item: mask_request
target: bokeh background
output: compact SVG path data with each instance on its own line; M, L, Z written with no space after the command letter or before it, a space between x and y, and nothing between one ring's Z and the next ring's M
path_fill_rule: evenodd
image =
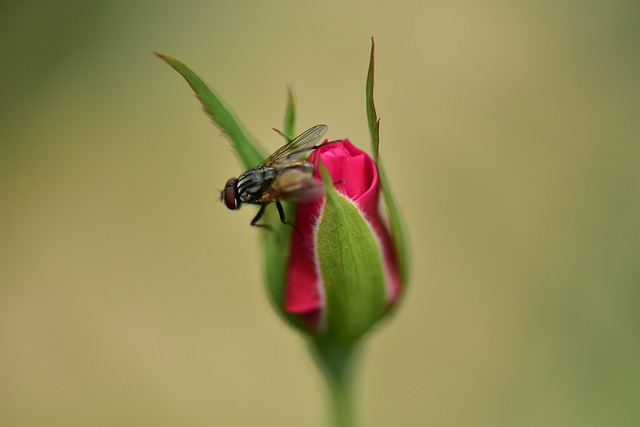
M179 58L206 79L230 104L269 151L282 143L270 128L281 126L288 83L295 87L299 109L298 130L321 122L330 125L329 138L346 138L368 148L364 103L364 87L371 35L377 42L376 100L381 121L381 151L410 233L413 258L412 282L401 311L369 340L358 380L358 407L361 426L636 426L640 421L640 2L373 1L275 2L190 1L170 2L60 0L0 3L0 288L0 426L324 426L324 388L300 338L281 323L268 304L262 282L257 231L248 226L255 210L228 211L217 201L219 187L241 170L223 136L205 119L184 80L152 54L153 49Z

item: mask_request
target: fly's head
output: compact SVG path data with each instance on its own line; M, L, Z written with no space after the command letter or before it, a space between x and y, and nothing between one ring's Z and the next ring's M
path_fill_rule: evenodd
M233 178L235 177L229 179L225 185L224 189L221 191L220 200L223 201L228 209L233 210L239 209L241 205L241 202L238 197L237 190L237 178Z

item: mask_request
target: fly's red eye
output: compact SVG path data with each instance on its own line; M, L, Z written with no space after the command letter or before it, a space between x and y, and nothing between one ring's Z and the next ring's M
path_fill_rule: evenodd
M236 178L230 178L227 182L223 191L222 197L227 208L231 210L239 209L239 204L236 198L236 191L235 184L237 180Z

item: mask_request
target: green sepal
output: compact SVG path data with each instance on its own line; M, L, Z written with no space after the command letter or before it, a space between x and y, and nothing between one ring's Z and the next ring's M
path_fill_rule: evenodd
M188 67L180 61L166 55L155 52L155 54L177 71L187 82L200 102L204 111L218 128L229 138L236 153L243 166L247 169L254 167L262 162L266 157L265 153L227 104L197 75ZM267 293L274 309L284 319L296 327L303 328L298 317L285 313L283 309L286 280L286 270L288 261L291 236L291 227L280 223L275 206L268 206L261 222L270 226L271 230L258 230L262 235L264 267L267 284ZM284 128L287 135L293 135L295 131L295 107L292 92L289 90L287 110ZM294 206L289 203L283 203L286 217L292 220L295 212Z
M249 133L241 122L221 97L208 87L206 83L188 67L178 60L166 55L154 51L156 56L162 59L182 76L187 82L194 92L204 111L218 128L228 137L232 144L234 149L245 168L249 169L261 163L266 157L264 150L260 147L256 140Z
M371 49L369 65L366 84L366 109L373 156L377 166L380 184L388 216L394 248L398 263L399 271L403 285L406 286L408 282L409 268L409 259L406 236L402 219L397 204L395 200L381 160L379 154L379 128L380 120L377 116L374 100L374 54L375 46L373 38L371 40Z
M320 170L326 195L325 202L316 230L315 243L325 301L324 312L324 327L320 337L324 341L339 343L354 342L373 326L385 311L387 304L387 286L380 246L370 225L353 202L335 190L330 175L321 163Z
M284 311L284 306L287 271L287 267L290 255L291 227L280 223L277 213L274 206L269 219L269 224L274 224L278 223L271 231L267 230L261 230L262 236L261 240L263 251L263 267L266 280L267 294L270 302L274 310L283 320L295 327L300 329L305 330L305 325L303 325L299 316L288 313ZM287 217L292 216L295 211L294 206L289 203L283 206Z
M371 43L370 59L366 83L366 107L368 126L369 130L374 161L377 163L379 158L379 120L377 117L373 95L374 83L374 54L375 44L372 36Z
M283 133L287 136L290 142L296 136L295 129L296 112L295 109L295 101L293 91L290 85L287 89L287 106L285 114L285 118L284 122Z

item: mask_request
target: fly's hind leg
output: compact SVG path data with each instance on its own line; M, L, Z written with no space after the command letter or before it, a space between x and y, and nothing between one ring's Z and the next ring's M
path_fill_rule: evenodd
M294 226L292 223L287 220L285 216L284 211L282 204L278 201L275 201L276 205L279 215L280 219L283 224L288 224L286 225Z
M301 240L304 242L304 239L301 232L300 231L295 225L286 218L282 204L278 201L275 201L276 205L279 215L281 222L294 228Z

